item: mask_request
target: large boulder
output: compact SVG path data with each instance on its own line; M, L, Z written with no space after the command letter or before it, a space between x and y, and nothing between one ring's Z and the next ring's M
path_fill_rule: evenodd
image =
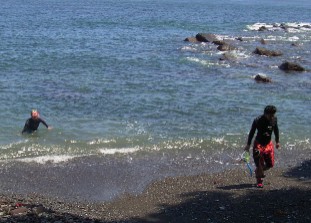
M187 37L184 41L190 42L193 43L198 43L199 41L195 38L197 37Z
M219 38L214 34L199 33L196 35L196 39L201 42L211 42L219 40Z
M214 34L199 33L194 37L188 37L183 41L193 42L191 43L206 42L211 42L211 43L215 41L219 41L219 38Z
M300 72L305 71L305 68L304 68L300 65L296 63L292 62L289 62L287 61L283 63L279 66L279 70L280 69L284 71L298 71Z
M271 56L269 57L274 56L280 56L283 54L280 52L275 51L264 49L266 48L258 47L257 47L253 53L260 55Z

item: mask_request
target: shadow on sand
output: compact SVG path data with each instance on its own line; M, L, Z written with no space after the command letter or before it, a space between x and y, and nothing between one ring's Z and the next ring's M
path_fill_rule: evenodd
M308 161L305 161L299 166L293 168L288 171L287 174L288 177L295 178L299 180L307 180L308 183L311 183L310 181L311 179L311 160L306 160Z
M161 212L152 214L142 219L132 219L126 222L212 222L216 223L225 222L256 222L260 223L267 222L280 222L278 223L291 222L307 223L311 222L311 214L310 210L311 204L311 193L310 188L304 189L283 187L285 189L277 190L262 190L250 189L255 186L251 184L243 184L239 185L231 185L223 187L219 187L222 191L213 192L205 191L200 191L192 193L187 193L180 195L186 200L181 204L169 206L163 204ZM292 168L286 173L286 177L294 178L301 183L310 183L311 173L311 161L309 160L296 167ZM243 190L248 189L245 194L239 196L229 190Z

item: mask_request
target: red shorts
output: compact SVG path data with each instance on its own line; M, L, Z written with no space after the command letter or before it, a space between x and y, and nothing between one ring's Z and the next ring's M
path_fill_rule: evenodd
M261 165L266 167L268 168L272 168L274 165L274 146L271 140L267 145L263 146L257 142L255 140L253 150L253 156L256 167L259 167L259 161ZM259 150L259 155L258 153Z

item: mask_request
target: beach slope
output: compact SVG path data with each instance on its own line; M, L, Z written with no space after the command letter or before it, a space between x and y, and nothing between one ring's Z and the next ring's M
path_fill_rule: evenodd
M171 177L153 182L140 194L136 195L126 194L112 201L100 202L84 202L80 201L70 202L57 197L53 198L36 194L19 195L15 194L1 194L0 199L0 222L110 222L238 222L287 222L311 222L311 214L310 210L311 204L311 160L306 160L297 166L286 169L280 169L276 168L267 173L264 189L257 189L254 184L255 179L248 176L246 171L242 169L227 170L219 173L190 176Z

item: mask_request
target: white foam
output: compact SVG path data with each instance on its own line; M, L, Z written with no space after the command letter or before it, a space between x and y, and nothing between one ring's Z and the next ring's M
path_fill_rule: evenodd
M33 163L32 162L41 164L45 164L49 162L54 163L58 163L67 162L72 159L76 157L77 156L61 155L49 155L47 156L32 157L24 158L20 158L15 160L22 162L31 163Z
M190 46L185 46L181 48L182 51L195 52L199 51L198 50L197 48Z
M5 145L1 145L0 148L0 149L5 150L7 150L14 147L18 147L18 145L20 145L24 143L28 142L28 139L27 139L23 141L22 140L15 142Z
M226 133L226 135L231 136L238 136L242 134L238 133L232 133L228 132L230 133Z
M232 39L233 41L234 38L227 35L215 34L216 38L216 39L220 40L227 39L227 40Z
M285 26L286 24L289 28L288 27L288 32L296 32L307 31L311 31L311 23L286 23Z
M137 149L136 147L134 148L116 148L104 149L100 149L100 153L107 155L111 155L119 153L120 154L128 154L136 152L140 150L137 146Z
M218 137L220 138L214 137L212 138L212 142L213 142L221 144L225 143L226 141L224 137Z
M256 31L261 27L263 26L269 29L273 27L273 25L271 25L264 23L254 23L256 24L248 25L246 26L248 30ZM278 26L280 25L279 23Z
M103 139L95 139L97 140L93 140L87 143L90 145L94 145L105 144L112 143L116 143L116 140L114 139L109 140Z
M310 140L311 139L307 138L303 140L298 140L298 143L303 144L310 144Z
M230 55L234 60L234 58L237 59L246 59L250 57L247 53L246 51L234 50L227 52L227 55Z
M302 23L296 22L294 23L276 23L272 24L264 23L256 23L251 25L247 25L246 27L248 30L255 31L259 30L259 28L264 26L266 28L269 30L274 31L283 30L283 24L286 29L287 32L291 33L302 32L311 31L311 23L307 23L301 22Z
M299 39L299 37L295 36L288 38L289 41L298 41Z
M195 62L208 67L213 66L223 66L228 68L229 67L231 66L228 64L221 63L215 62L210 61L197 58L193 57L187 57L187 60L191 62Z

